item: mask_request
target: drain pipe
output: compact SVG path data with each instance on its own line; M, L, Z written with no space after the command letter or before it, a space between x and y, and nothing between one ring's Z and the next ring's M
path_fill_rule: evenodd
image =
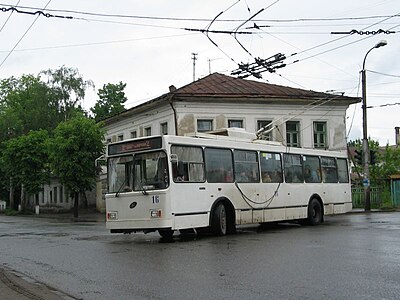
M168 101L173 111L174 117L174 123L175 131L175 135L178 136L178 119L176 110L173 104L172 98L173 100L174 94L172 94L176 91L176 87L173 85L172 84L169 88L170 94L168 98Z

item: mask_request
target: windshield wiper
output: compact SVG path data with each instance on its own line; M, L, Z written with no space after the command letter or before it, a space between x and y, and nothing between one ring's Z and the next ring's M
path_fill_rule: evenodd
M143 194L144 195L148 195L148 193L142 184L141 180L138 178L136 178L136 182L141 190Z
M122 184L117 191L115 195L115 197L119 197L119 195L121 192L124 186L125 187L127 184L127 180L126 177Z

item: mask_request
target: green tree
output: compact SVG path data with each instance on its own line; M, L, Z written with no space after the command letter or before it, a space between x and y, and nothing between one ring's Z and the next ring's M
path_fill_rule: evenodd
M98 121L106 118L121 112L125 110L124 105L123 105L127 100L124 90L126 86L126 83L119 82L118 84L114 84L110 83L103 85L103 88L98 90L99 99L95 105L91 110L94 115L95 120Z
M95 185L96 174L95 159L99 157L104 151L103 139L104 133L101 128L101 124L96 124L94 120L82 116L78 116L70 120L60 123L54 131L54 135L49 141L49 154L50 162L53 172L59 177L61 182L65 185L68 190L74 193L74 216L78 218L79 198L79 194L87 190L91 190Z
M0 81L0 136L2 141L27 133L32 130L38 130L42 129L51 130L56 126L60 118L56 109L57 104L53 98L51 97L52 93L48 86L40 80L40 77L29 75L24 75L20 78L11 77Z
M375 164L370 164L369 168L370 170L371 184L381 186L385 186L387 182L391 175L398 174L400 173L400 148L388 146L387 144L385 148L379 146L379 142L369 139L369 149L375 152L376 158ZM362 141L358 139L359 140L351 141L349 142L349 146L353 147L361 152L362 148ZM356 162L355 169L352 171L358 171L361 175L363 172L363 166L357 163Z
M74 117L75 113L84 111L81 105L81 101L84 99L87 88L93 88L95 84L90 80L84 80L82 76L76 68L71 68L63 66L58 69L42 71L40 74L45 76L48 85L52 91L54 99L57 99L57 109L64 117L64 121Z
M32 131L27 134L9 140L4 143L4 148L1 155L1 160L2 168L8 178L12 178L13 185L22 187L21 207L24 211L26 205L25 194L31 195L38 193L41 189L43 184L49 180L48 158L48 154L46 146L48 135L47 131L43 130L38 131Z

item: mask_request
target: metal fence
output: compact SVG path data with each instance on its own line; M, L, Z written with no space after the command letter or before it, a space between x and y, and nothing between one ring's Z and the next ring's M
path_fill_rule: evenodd
M364 189L363 187L353 187L352 190L352 198L353 208L364 208L365 204L365 200ZM375 187L371 187L370 199L371 203L371 207L376 208L380 207L381 205L381 191L379 188Z

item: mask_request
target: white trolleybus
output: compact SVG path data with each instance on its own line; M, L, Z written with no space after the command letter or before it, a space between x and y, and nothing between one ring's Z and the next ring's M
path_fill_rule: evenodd
M157 230L162 237L171 238L175 230L191 229L209 227L215 235L222 235L235 232L236 225L261 223L275 221L302 220L314 225L321 223L325 215L346 213L352 209L347 153L322 150L285 147L281 144L254 139L254 134L249 138L196 133L191 136L174 136L168 135L139 138L109 144L107 149L108 183L108 192L106 196L106 227L113 233L149 232ZM235 131L243 136L245 132Z

